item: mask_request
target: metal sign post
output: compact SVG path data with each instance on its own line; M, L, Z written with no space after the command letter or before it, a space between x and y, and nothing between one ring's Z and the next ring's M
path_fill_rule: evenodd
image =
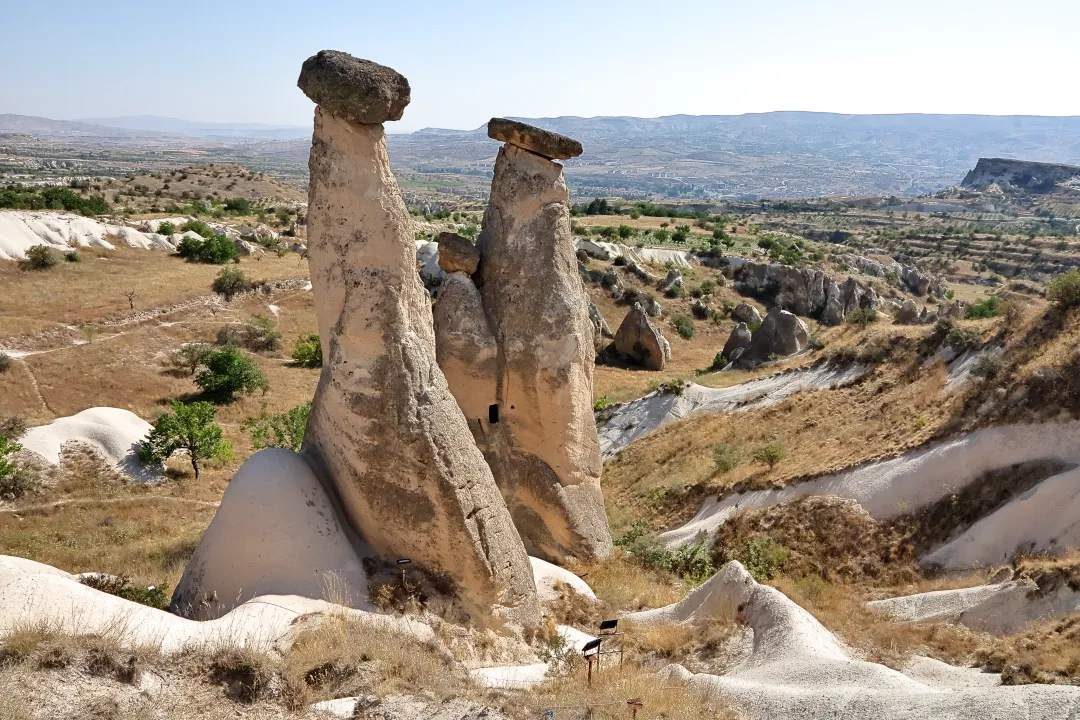
M406 586L406 568L413 563L410 558L402 558L397 560L397 563L400 569L400 580L403 590L407 589Z

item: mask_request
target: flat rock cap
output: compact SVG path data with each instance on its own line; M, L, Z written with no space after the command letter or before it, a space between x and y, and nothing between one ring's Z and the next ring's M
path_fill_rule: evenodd
M488 124L488 134L490 138L506 142L550 159L567 159L579 156L583 151L581 143L569 137L520 122L503 118L492 118Z
M364 124L378 124L390 120L399 120L410 101L410 87L406 78L391 68L338 51L324 50L306 60L303 64L297 85L314 102L337 117Z

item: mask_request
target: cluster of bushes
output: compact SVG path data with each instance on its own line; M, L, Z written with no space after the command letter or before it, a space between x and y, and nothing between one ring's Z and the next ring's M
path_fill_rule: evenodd
M223 346L242 347L255 352L270 352L278 350L281 344L281 333L277 331L273 319L256 314L251 317L250 321L242 325L229 325L221 327L217 335L217 343Z
M301 448L312 405L313 404L309 402L282 413L269 413L264 409L259 416L247 419L241 426L251 433L253 445L256 449L271 448L283 448L298 452Z
M170 353L169 362L175 368L194 375L194 382L203 392L206 397L216 402L233 402L237 393L249 393L259 390L266 392L269 386L266 377L262 374L254 360L246 356L239 348L231 343L216 349L201 343L187 343Z
M97 195L84 197L67 188L55 187L42 189L26 188L14 185L10 185L0 190L0 208L26 210L54 210L72 212L87 216L107 214L111 211L111 207L102 196Z
M177 247L177 251L180 256L190 261L212 264L225 264L237 259L238 255L235 245L224 235L213 234L200 240L190 237L185 237ZM203 224L199 221L191 221L184 226L183 231L194 222Z
M642 521L635 521L623 535L615 539L615 544L626 552L632 560L644 568L662 570L674 574L695 585L701 584L715 573L717 569L713 563L711 549L705 541L669 550L662 545L649 525Z
M14 459L14 455L22 450L22 446L16 440L17 435L14 431L9 435L7 429L0 436L0 500L13 500L22 497L37 487L41 483L38 474L31 467ZM21 434L23 428L17 431Z
M693 338L696 330L695 325L692 319L685 315L680 315L673 319L672 323L678 335L684 339L689 340Z
M323 357L320 336L316 333L312 333L301 337L294 348L292 359L298 366L310 368L315 368L322 367L323 361Z
M213 292L222 296L229 302L236 295L253 290L257 284L247 278L244 272L237 268L224 268L218 274L212 283L211 288Z
M720 443L713 447L713 458L716 471L720 474L726 474L742 463L742 454L739 448L733 444L727 443ZM753 462L768 466L770 470L785 458L787 454L786 449L781 443L773 441L756 448L750 457Z

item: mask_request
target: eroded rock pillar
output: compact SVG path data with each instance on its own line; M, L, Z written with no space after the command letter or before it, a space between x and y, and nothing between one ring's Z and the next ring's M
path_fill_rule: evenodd
M304 442L304 451L337 493L351 526L387 560L408 557L417 565L452 582L464 610L478 623L501 617L527 624L539 622L539 609L529 561L495 481L437 364L430 301L417 275L408 212L390 168L382 121L399 118L409 99L408 81L390 69L340 53L323 52L306 61L298 85L318 104L309 166L308 249L313 292L325 360Z

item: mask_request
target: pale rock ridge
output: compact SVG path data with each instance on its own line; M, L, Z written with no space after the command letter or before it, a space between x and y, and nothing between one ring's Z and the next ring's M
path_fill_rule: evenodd
M480 626L494 617L531 625L539 621L539 607L527 557L499 491L437 364L430 300L415 270L415 251L407 210L390 167L382 125L354 123L317 107L310 162L309 259L315 303L326 361L317 389L304 442L304 452L339 497L350 526L384 558L410 557L418 566L452 579L464 611ZM322 79L323 86L362 94L366 86ZM348 108L364 107L365 99L341 98ZM345 64L344 78L363 66Z
M498 349L495 407L490 410L486 456L527 549L538 557L558 562L566 557L597 558L610 554L612 546L599 482L602 464L592 409L594 333L588 310L589 301L577 270L577 259L569 222L569 197L561 165L509 143L500 149L495 166L490 196L477 246L482 260L475 276Z

